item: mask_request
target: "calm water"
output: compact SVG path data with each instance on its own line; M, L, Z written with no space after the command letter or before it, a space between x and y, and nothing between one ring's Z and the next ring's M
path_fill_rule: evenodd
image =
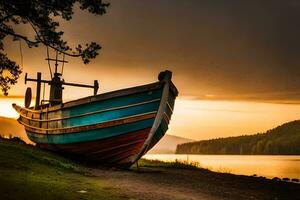
M300 179L300 156L267 156L263 155L259 156L235 155L187 155L165 154L148 154L142 158L150 159L166 161L172 161L179 160L193 162L199 162L200 166L204 168L207 168L213 171L233 173L233 174L250 175L256 174L258 176L264 176L270 178L277 177L282 178L286 177L291 178L296 178Z

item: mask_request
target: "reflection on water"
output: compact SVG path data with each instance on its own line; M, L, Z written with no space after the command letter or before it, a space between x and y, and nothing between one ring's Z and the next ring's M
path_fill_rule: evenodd
M264 176L270 178L277 177L282 178L286 177L291 178L296 178L300 179L300 156L272 156L260 155L258 156L250 155L189 155L163 154L149 154L142 157L148 159L155 159L164 161L187 160L190 162L199 162L200 166L204 168L207 168L213 171L223 172L227 172L235 174L247 175L251 175Z

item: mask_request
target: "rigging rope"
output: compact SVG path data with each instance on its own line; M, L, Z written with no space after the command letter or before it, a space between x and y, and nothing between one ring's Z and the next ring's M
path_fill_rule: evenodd
M50 73L51 78L52 80L52 74L50 62L49 57L50 59L49 54L49 50L48 46L46 47L47 51L47 56L48 60L46 61L48 61L48 65Z
M64 65L65 61L64 63L65 59L65 54L63 52L63 58L62 69L61 74L63 74L64 69Z
M43 84L43 97L42 102L46 101L45 100L45 81Z
M19 48L20 52L21 64L21 68L23 68L23 58L22 47L21 40L19 40Z
M55 73L57 73L58 63L58 51L56 51L56 55L55 66Z

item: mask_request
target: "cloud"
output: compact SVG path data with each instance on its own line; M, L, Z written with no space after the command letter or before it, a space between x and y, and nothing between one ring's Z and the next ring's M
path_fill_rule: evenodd
M276 0L272 1L250 0L243 1L233 0L221 0L217 1L205 0L200 1L196 0L183 1L175 0L162 0L157 3L134 0L127 1L117 0L110 0L111 6L107 14L102 17L96 17L85 12L76 12L73 20L67 23L62 23L67 39L74 43L79 42L99 41L103 47L99 57L88 66L84 68L79 60L70 59L70 66L66 66L68 81L80 76L84 70L86 76L81 79L87 82L94 79L100 79L105 80L103 87L113 89L155 80L157 74L166 68L171 69L174 73L174 81L178 88L181 95L202 98L207 94L214 94L213 99L225 99L262 100L288 102L296 102L300 100L300 78L300 63L298 58L300 51L300 22L299 18L300 8L300 1L292 0L282 1ZM25 71L36 71L41 59L46 55L41 52L27 50L24 54ZM11 47L11 54L17 58L15 50ZM21 90L16 88L18 96ZM21 87L19 83L17 87Z

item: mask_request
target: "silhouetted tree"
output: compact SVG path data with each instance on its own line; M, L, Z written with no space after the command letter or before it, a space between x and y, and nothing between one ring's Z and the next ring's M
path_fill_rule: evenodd
M77 45L74 50L68 45L67 41L63 40L62 37L64 33L63 31L58 31L59 23L53 19L60 18L67 21L72 19L74 4L78 3L80 9L84 10L97 15L101 15L105 13L109 3L103 3L102 0L0 0L0 87L4 94L7 95L11 85L15 84L21 72L20 66L8 58L4 47L3 41L7 36L11 36L13 40L24 40L29 47L36 47L42 44L67 55L75 57L81 57L85 64L89 63L89 61L97 56L98 52L101 48L99 44L92 42L89 44L81 45ZM15 26L19 24L25 24L31 27L34 33L34 36L30 38L28 36L15 32Z

